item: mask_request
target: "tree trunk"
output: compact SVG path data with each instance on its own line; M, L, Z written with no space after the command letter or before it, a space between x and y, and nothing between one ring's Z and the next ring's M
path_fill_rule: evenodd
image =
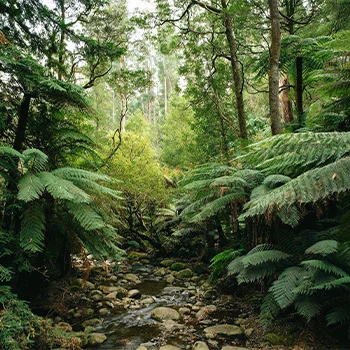
M270 19L271 27L271 40L269 62L269 97L270 115L272 136L278 134L282 132L282 128L279 104L279 70L280 48L281 37L279 16L278 1L276 0L269 0Z
M25 131L28 123L29 113L29 109L32 96L29 94L24 94L21 104L19 108L18 121L17 127L15 135L15 139L13 144L13 148L18 151L22 151L24 139L25 139Z
M303 75L302 66L303 62L302 61L302 57L297 57L296 60L296 85L295 94L296 104L296 108L298 115L298 119L300 127L301 126L303 126L305 122L304 120L303 101Z
M240 130L240 137L244 139L248 139L244 107L242 79L241 78L239 63L237 56L237 49L232 27L232 19L230 15L227 11L227 5L225 0L220 0L224 11L224 20L225 32L229 47L230 52L231 64L233 79L234 87L234 91L236 98L239 128Z
M61 27L60 37L58 57L58 61L59 65L58 70L58 80L62 80L64 71L64 56L65 36L65 28L64 30L65 22L65 0L60 0L61 21L62 29Z
M280 101L282 108L282 119L284 123L289 123L293 122L294 119L293 110L292 104L290 96L290 83L288 77L288 75L286 75L281 79L281 84L282 90L280 94Z

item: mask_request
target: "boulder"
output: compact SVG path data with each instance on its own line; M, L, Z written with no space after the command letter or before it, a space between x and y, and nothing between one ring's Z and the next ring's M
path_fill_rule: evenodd
M235 337L242 336L244 333L242 329L238 326L229 324L224 324L222 325L217 325L208 327L204 329L205 334L207 338L214 338L218 335L221 335Z
M208 345L204 342L200 341L197 341L194 345L192 349L195 350L209 350L209 349Z
M177 278L182 279L188 278L193 276L193 273L191 269L187 268L185 269L184 269L180 271L176 272L176 274L175 274Z
M160 321L167 320L177 320L180 318L180 314L175 310L167 307L156 307L152 312L151 317L156 320Z
M89 326L102 326L102 320L97 318L95 318L87 320L82 323L82 326L85 328Z
M160 349L158 350L181 350L180 348L172 345L167 345L160 347Z
M60 322L56 324L55 327L58 328L64 332L71 332L72 330L72 326L68 323L64 322Z
M180 271L186 269L187 266L185 266L187 265L181 262L176 262L171 265L171 270L176 271Z
M168 270L164 267L162 267L158 269L154 272L155 275L160 276L165 276L168 272Z
M115 300L117 298L117 294L119 294L115 291L110 293L103 298L106 300Z
M221 350L248 350L248 348L233 346L226 345L228 346L223 346Z
M174 283L175 279L176 278L172 275L169 275L168 277L167 275L166 282L170 284Z
M129 290L128 294L128 298L135 299L140 299L141 297L141 293L140 291L136 289L131 289L133 290Z
M125 280L132 282L136 284L141 283L141 282L138 276L134 274L128 273L130 274L125 274L124 277Z
M162 260L160 263L161 266L165 267L169 267L173 265L174 264L174 260L170 259L164 259L166 260Z
M107 338L103 333L90 333L89 336L88 340L88 344L92 346L96 346L101 344L105 342Z

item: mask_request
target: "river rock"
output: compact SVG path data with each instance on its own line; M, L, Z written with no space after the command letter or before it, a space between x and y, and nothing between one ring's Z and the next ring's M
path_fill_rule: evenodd
M77 278L76 281L73 282L73 285L77 285L85 288L89 290L95 289L95 285L92 283L83 279L79 278Z
M112 293L118 290L118 287L112 286L100 286L100 290L104 291L103 292L103 293L108 294Z
M128 294L128 298L135 299L140 299L141 297L141 293L140 291L136 289L131 289L133 290L129 290Z
M178 320L180 317L179 313L175 310L167 307L156 307L152 312L151 317L156 320L160 321L167 320Z
M191 269L187 268L185 269L184 269L175 273L175 276L180 279L183 279L188 278L193 276L193 273Z
M160 276L165 276L168 272L168 270L164 267L162 267L158 269L154 272L155 275Z
M217 309L218 308L214 305L207 305L203 308L206 312L211 313L212 313L216 311Z
M206 335L207 338L214 338L218 335L231 336L241 336L244 334L242 329L239 327L235 325L228 324L224 324L222 325L217 325L205 328L204 331Z
M102 320L97 318L92 318L94 319L87 320L82 323L82 326L85 328L89 326L102 326Z
M124 277L125 280L132 282L136 284L141 283L141 282L138 276L134 274L128 273L130 274L125 274Z
M166 260L162 260L160 263L161 266L168 267L172 266L174 264L174 260L170 259L164 259Z
M56 324L55 327L58 328L64 332L70 332L72 331L72 327L69 323L65 322L60 322Z
M198 341L194 344L193 349L194 350L209 350L209 348L206 343L201 341Z
M141 304L145 305L149 305L154 303L155 301L152 297L148 297L144 299L143 299L139 302L141 302Z
M187 266L185 266L187 265L181 262L176 262L171 265L171 270L176 271L180 271L186 269Z
M225 345L227 346L223 346L221 350L248 350L247 348L234 346Z
M115 300L117 298L117 294L119 294L115 291L110 293L103 298L106 300Z
M103 308L99 310L99 313L101 316L105 316L109 314L110 313L108 309L107 308Z
M100 344L101 344L106 341L107 337L102 333L90 333L89 336L88 340L88 344L92 346L96 346Z
M167 345L160 347L160 349L158 350L181 350L181 349L175 346L171 345Z
M188 315L192 312L191 311L190 309L186 307L183 307L179 309L180 316L181 315Z
M100 301L104 298L102 296L98 294L95 294L91 296L91 299L94 301Z
M127 289L123 288L124 287L119 287L117 290L117 298L120 299L124 298L128 296L128 293Z
M139 346L136 350L148 350L147 347L143 346Z
M172 275L169 275L168 277L167 275L166 282L170 284L174 283L175 279L176 278Z
M244 332L247 337L250 337L254 331L254 328L248 328L247 330L246 328Z

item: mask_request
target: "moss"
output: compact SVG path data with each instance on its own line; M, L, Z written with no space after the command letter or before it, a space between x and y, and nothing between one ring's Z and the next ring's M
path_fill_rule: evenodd
M268 343L273 346L278 345L289 346L293 344L293 342L291 338L286 338L288 337L283 336L273 333L270 333L266 334L265 338Z
M193 273L191 269L188 268L177 272L176 273L176 277L180 279L188 278L193 276Z
M181 262L176 262L171 265L171 269L174 271L180 271L186 269L187 266L185 266L187 265Z

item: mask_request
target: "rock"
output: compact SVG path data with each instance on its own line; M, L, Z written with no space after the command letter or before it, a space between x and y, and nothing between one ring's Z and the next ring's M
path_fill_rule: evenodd
M106 301L105 303L106 307L107 305L108 307L113 309L114 308L114 304L111 302L110 301Z
M95 294L91 296L91 299L94 301L100 301L104 298L102 296L98 294Z
M247 330L246 328L244 332L247 337L250 337L254 331L254 328L248 328Z
M190 309L186 307L183 307L179 309L180 316L181 315L188 315L192 312L191 311Z
M136 350L148 350L147 347L143 346L139 346Z
M148 258L148 254L144 252L140 252L135 251L128 253L128 258L131 259L135 260Z
M117 297L118 293L115 291L110 293L103 298L106 300L115 300Z
M218 308L214 305L208 305L203 308L206 312L211 313L215 312L217 309Z
M169 275L168 277L167 275L166 282L170 284L174 283L175 279L176 278L172 275Z
M204 331L206 335L206 337L211 338L215 338L218 334L226 336L241 336L244 334L242 329L239 327L235 325L225 324L221 325L217 325L208 327L204 329Z
M89 334L88 343L89 345L94 346L99 345L106 341L107 337L102 333L91 333Z
M209 350L209 348L206 343L205 343L201 341L197 341L194 345L192 349L195 350Z
M203 298L209 300L207 299L212 299L216 297L217 293L213 290L208 290L204 292L203 297Z
M141 282L138 276L134 274L128 273L130 274L126 274L124 275L124 279L126 279L128 281L132 282L136 284L141 283Z
M82 326L85 328L89 326L102 326L102 320L97 318L92 318L94 319L87 320L82 323Z
M185 269L184 269L180 271L176 272L175 276L180 279L188 278L193 276L193 273L191 269L187 268Z
M290 346L292 342L290 338L284 337L280 335L273 333L270 333L266 334L265 338L268 343L273 346L278 345Z
M128 294L128 298L135 299L140 299L141 297L141 293L140 291L136 289L131 289L133 290L129 290Z
M99 310L99 313L101 316L105 316L109 314L110 313L108 309L107 308L103 308Z
M171 345L166 345L161 347L160 346L159 350L181 350L181 349L175 346Z
M168 270L164 267L157 269L154 273L155 275L160 276L165 276L168 272Z
M111 276L107 279L112 282L117 282L118 281L118 277L114 275Z
M221 350L248 350L248 348L233 346L226 345L228 346L223 346Z
M185 266L187 265L181 262L176 262L171 265L171 270L176 271L180 271L186 269L187 266Z
M153 298L152 297L148 297L146 298L141 300L140 303L144 305L149 305L154 303L155 302Z
M202 320L206 318L208 314L209 313L205 311L204 308L200 310L196 313L196 317L198 320Z
M72 326L68 323L64 322L60 322L56 324L55 327L58 328L64 332L71 332L72 330Z
M181 325L177 323L173 320L163 320L162 324L166 330L173 330L175 328L181 328Z
M164 259L166 260L162 260L160 263L161 266L168 267L172 266L174 264L174 260L170 259Z
M153 310L151 316L154 319L159 321L168 320L178 320L180 317L179 313L175 310L167 307L158 307Z
M95 289L95 285L92 283L83 279L79 278L77 278L74 282L73 280L73 285L76 285L89 290Z
M192 311L196 312L200 310L201 309L200 306L194 305L192 307Z
M95 332L96 329L94 327L90 326L89 326L84 329L84 333L88 334L94 332Z
M116 295L118 299L121 299L128 296L128 292L127 289L123 288L124 287L120 287L117 289L117 293Z
M108 294L112 293L118 290L118 287L112 286L100 286L100 290L104 291L103 292L103 293Z

